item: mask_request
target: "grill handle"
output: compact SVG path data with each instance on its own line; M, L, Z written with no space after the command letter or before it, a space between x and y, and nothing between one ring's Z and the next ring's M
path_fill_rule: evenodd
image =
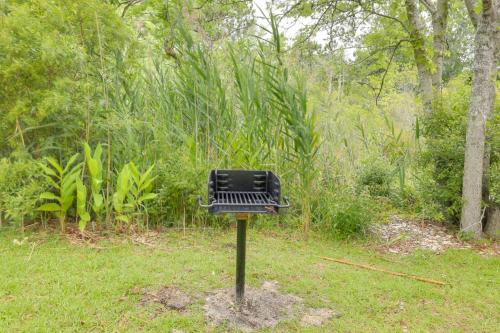
M201 196L197 196L197 200L199 207L206 208L214 207L213 206L213 202L209 204L205 205L206 204L202 204L202 200Z
M275 207L280 208L288 208L290 207L289 198L285 196L284 198L283 196L283 200L285 204L283 205L278 205Z

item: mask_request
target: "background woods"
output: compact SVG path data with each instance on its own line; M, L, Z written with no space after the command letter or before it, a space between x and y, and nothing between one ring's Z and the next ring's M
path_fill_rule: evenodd
M213 222L194 206L196 195L204 193L207 171L213 168L259 168L277 171L294 205L292 210L275 223L260 217L259 224L276 223L307 230L316 228L336 237L362 236L370 223L392 211L445 221L480 236L484 222L494 226L500 201L499 120L496 99L499 7L497 1L446 0L356 1L274 1L272 5L249 1L73 1L0 1L0 223L23 227L34 222L49 224L55 219L63 230L68 222L77 221L80 229L101 228L141 229L151 226L203 226Z

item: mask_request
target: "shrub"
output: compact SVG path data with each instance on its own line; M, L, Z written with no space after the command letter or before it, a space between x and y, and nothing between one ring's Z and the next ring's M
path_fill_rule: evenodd
M366 191L373 196L388 197L391 191L391 183L393 176L392 168L389 163L381 159L371 159L364 162L357 177L356 182L358 193Z
M429 172L419 177L424 196L431 202L438 203L445 217L452 222L458 222L461 211L461 193L464 159L465 134L470 87L458 81L452 81L444 92L442 104L436 106L434 111L424 119L424 129L426 141L425 146L420 157L421 169L429 168Z
M187 151L180 148L175 151L173 151L163 160L157 161L158 178L156 182L159 186L155 190L158 194L150 209L150 213L154 215L155 220L171 225L175 222L190 220L199 213L196 204L196 197L201 194L205 195L205 191L200 193L200 191L206 189L207 173L206 175L207 166L198 166Z
M11 159L0 159L0 217L5 216L7 221L19 225L23 226L25 221L34 219L38 217L39 212L36 211L37 203L39 196L47 187L38 164L32 159L25 156L22 156Z
M369 226L372 222L374 217L373 200L364 194L355 195L349 191L344 191L336 193L330 191L326 191L317 197L313 207L315 223L317 229L326 232L332 237L341 239L350 238L362 237L366 235Z

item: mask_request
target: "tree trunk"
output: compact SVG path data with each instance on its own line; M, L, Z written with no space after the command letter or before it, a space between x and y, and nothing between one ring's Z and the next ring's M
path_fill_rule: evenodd
M443 66L445 47L446 45L445 40L448 16L448 0L437 0L436 6L432 10L433 43L433 59L434 71L432 75L432 84L434 89L434 93L436 94L440 93L442 86Z
M497 28L498 22L498 16L492 0L483 0L481 15L478 18L475 40L475 53L471 99L467 127L464 165L463 188L462 192L463 202L461 221L461 230L472 232L479 237L482 232L482 218L481 203L484 171L488 166L484 165L486 134L486 123L493 111L496 91L495 83L497 71L499 41L498 43L499 33Z
M485 233L491 237L492 237L498 240L500 239L500 207L496 206L493 206L488 208L489 212L488 213L488 220L485 227Z
M416 0L405 0L406 11L408 19L410 39L414 54L415 61L417 68L420 90L424 112L428 114L432 111L432 103L433 93L431 68L432 66L428 58L425 46L425 42L424 25L421 18Z
M499 238L500 226L500 208L494 203L490 202L490 174L489 176L491 157L491 149L489 142L491 139L489 133L486 133L485 154L483 161L484 161L483 172L483 185L482 183L483 192L482 196L484 201L490 206L486 210L485 218L483 221L483 230L489 235ZM492 75L494 76L494 81L490 87L489 96L492 107L489 111L488 120L493 119L496 97L496 87L497 69L500 52L500 32L497 28L495 35L495 47L493 56L494 60L491 66ZM500 5L498 2L497 5L496 11L497 17L496 24L500 23L500 18L498 15L500 9Z
M483 161L482 194L482 200L487 203L488 207L485 212L485 216L482 221L483 223L483 229L485 233L496 238L499 238L500 224L500 207L494 203L490 201L490 173L491 149L489 142L491 139L489 133L486 133L485 151ZM496 94L496 84L493 83L490 90L490 100L492 107L488 115L488 120L492 120L495 106ZM500 42L498 39L494 55L494 59L499 59ZM497 73L497 61L494 61L491 69L493 73Z

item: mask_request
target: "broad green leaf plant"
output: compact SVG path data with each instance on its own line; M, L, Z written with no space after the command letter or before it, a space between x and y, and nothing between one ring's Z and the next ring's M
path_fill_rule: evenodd
M91 203L91 208L94 213L97 220L100 220L101 215L104 207L105 207L104 197L102 193L103 179L103 166L101 158L102 154L102 148L101 143L97 145L93 154L92 153L91 148L87 143L83 143L84 148L86 165L88 173L88 180L90 185Z
M116 191L113 196L113 206L115 213L115 218L119 221L131 223L133 214L140 214L145 208L145 202L156 198L157 194L151 192L152 188L152 184L156 177L151 175L155 165L153 165L141 174L134 163L130 162L124 166L118 175L116 187Z
M127 205L126 200L130 190L130 173L129 164L126 164L119 173L117 179L116 185L116 189L112 199L113 201L113 206L116 220L129 223L130 221L127 213L130 211L130 207Z
M74 154L68 161L64 167L59 164L53 157L47 157L46 160L47 164L40 163L40 166L48 183L52 186L54 192L44 192L40 195L40 199L51 201L41 205L38 209L39 211L50 212L54 214L59 220L61 231L64 232L67 212L73 204L75 199L75 193L77 189L77 178L79 181L82 165L82 163L75 164L79 155L80 154Z
M80 232L83 232L91 218L88 212L86 207L87 203L87 189L86 187L80 178L76 178L76 206L77 214L79 218L79 228Z

